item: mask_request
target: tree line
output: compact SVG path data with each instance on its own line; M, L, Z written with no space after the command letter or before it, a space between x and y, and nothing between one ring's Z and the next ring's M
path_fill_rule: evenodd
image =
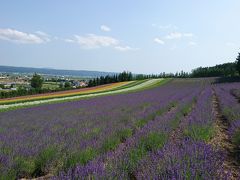
M111 76L107 75L108 76L102 76L89 80L88 85L88 87L90 87L106 84L118 82L131 81L133 80L133 76L131 72L124 71L124 72Z
M134 75L130 72L125 71L123 72L112 76L106 75L108 76L102 76L89 80L88 85L88 87L90 87L107 84L112 83L128 81L139 80L149 79L158 78L185 78L190 77L190 73L182 71L178 73L179 72L173 73L167 73L163 72L159 74L152 74L148 75L144 74L138 74Z
M105 84L119 82L137 80L141 80L155 78L187 78L208 77L231 77L240 76L240 52L237 57L235 62L231 63L226 63L210 67L201 67L194 69L193 69L191 73L185 72L184 71L173 73L167 73L163 72L159 74L155 74L150 75L140 74L134 75L130 72L125 71L121 73L112 76L106 75L108 76L103 76L89 80L88 87L91 87Z
M91 87L106 84L120 82L136 80L141 80L155 78L187 78L210 77L240 77L240 54L239 52L235 62L231 63L226 63L210 67L200 67L195 69L190 73L182 71L181 72L171 73L167 73L163 72L159 74L150 74L152 75L139 74L133 75L131 72L125 71L121 73L110 76L111 75L97 77L92 79L88 81L88 87ZM20 87L15 91L0 91L0 98L6 98L19 96L37 94L67 90L71 89L69 84L67 82L64 86L54 90L48 89L43 89L42 87L44 79L39 75L35 73L32 78L31 81L31 88L29 89L24 88Z
M191 77L233 77L240 76L240 54L239 52L235 62L230 63L226 63L210 67L200 67L193 70L191 74Z

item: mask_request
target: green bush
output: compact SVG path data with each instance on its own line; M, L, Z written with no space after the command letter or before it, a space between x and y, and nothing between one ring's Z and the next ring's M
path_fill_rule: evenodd
M182 115L185 116L186 116L191 112L192 108L191 109L192 104L188 104L184 106L181 110Z
M119 138L115 136L112 137L108 138L107 138L103 144L101 148L101 150L103 153L108 151L113 150L120 144L120 138Z
M141 159L150 151L154 151L160 148L164 145L167 140L167 135L160 133L152 132L154 133L151 133L145 137L141 139L137 147L131 150L130 151L128 154L128 161L124 161L122 165L122 167L123 171L127 171L130 175L133 172L136 166Z
M223 114L229 121L233 121L238 118L236 114L234 114L234 112L229 108L225 107L223 110Z
M69 128L65 131L68 132L66 133L73 134L77 132L77 129L75 128Z
M151 132L153 133L151 133L145 137L140 140L140 146L143 146L146 151L154 151L162 147L165 143L167 139L167 135L163 133Z
M124 142L128 137L132 136L132 129L128 128L126 129L124 129L117 132L117 137L119 137L121 142Z
M89 148L86 149L86 150L79 152L74 153L70 155L67 159L65 163L65 169L73 167L77 165L78 164L84 165L88 162L96 157L97 153L98 152L94 149L89 147Z
M97 136L101 131L101 128L93 128L92 131L88 132L82 136L84 137L82 138L90 139Z
M137 147L139 148L135 148L130 151L128 157L128 162L125 162L123 166L123 169L130 173L133 171L140 159L141 160L147 153L146 149L142 146Z
M236 130L238 131L235 131L234 135L233 133L232 141L236 146L240 146L240 129Z
M16 179L17 174L16 170L10 169L12 170L10 170L6 173L4 173L0 174L0 180L11 180Z
M146 119L141 119L137 121L136 120L135 126L139 128L142 128L146 123L147 125L148 120Z
M36 157L35 162L35 170L34 174L35 176L42 175L45 173L46 169L45 169L46 167L49 163L54 161L54 159L55 161L58 155L58 152L56 147L50 146L52 147L49 147L45 149Z
M17 157L15 161L16 163L16 165L15 170L16 170L18 175L16 176L21 177L27 178L26 177L30 178L34 172L35 170L35 164L33 159L28 159L21 157Z
M197 140L208 141L213 137L214 133L214 129L212 125L210 124L208 125L192 125L187 128L184 132L185 136L191 137L192 139Z

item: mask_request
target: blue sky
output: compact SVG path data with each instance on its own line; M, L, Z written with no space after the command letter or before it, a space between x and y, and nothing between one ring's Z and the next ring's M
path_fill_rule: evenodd
M181 0L151 0L147 1L143 0L123 0L119 1L101 0L77 1L49 0L34 1L28 0L0 1L0 65L6 65L30 67L44 67L62 69L95 70L117 72L127 70L137 73L146 73L173 72L183 70L188 71L199 66L208 66L230 61L234 61L240 46L240 26L239 22L240 12L240 0L203 0L199 1Z

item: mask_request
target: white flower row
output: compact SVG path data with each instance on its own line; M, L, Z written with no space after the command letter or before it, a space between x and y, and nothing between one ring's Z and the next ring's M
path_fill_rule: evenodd
M105 92L101 92L93 94L79 95L69 97L53 98L54 99L39 100L27 102L23 102L19 103L4 105L0 105L0 109L5 109L22 106L28 106L35 105L52 102L62 101L66 100L70 100L82 98L89 97L94 97L104 95L117 94L119 93L131 91L141 89L155 84L161 81L163 79L151 79L135 86L123 89L116 90Z

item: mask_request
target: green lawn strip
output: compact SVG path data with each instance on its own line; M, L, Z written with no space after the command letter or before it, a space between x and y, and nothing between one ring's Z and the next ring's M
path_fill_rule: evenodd
M52 102L43 102L39 104L25 105L13 107L11 107L4 109L0 109L0 112L4 112L19 109L32 107L39 106L49 104L54 104L66 102L70 102L82 100L91 99L97 97L107 96L112 95L121 94L125 94L137 92L150 89L155 88L159 86L163 85L169 82L170 82L171 79L165 79L148 87L142 88L135 90L128 91L124 92L119 92L115 94L106 94L90 97L81 97L74 99L70 99L60 100ZM24 101L20 102L17 103L23 103ZM92 94L96 94L94 93L89 93ZM108 92L110 91L105 91ZM43 100L45 100L44 98ZM37 99L36 101L38 101Z
M129 88L135 86L139 84L141 84L147 81L148 80L138 80L133 82L119 87L113 88L113 90L119 90L125 88Z
M160 86L164 85L168 83L173 79L171 78L167 78L163 79L146 87L143 87L139 89L134 90L130 90L126 92L118 93L120 94L124 94L129 93L142 91L155 88L159 86Z

